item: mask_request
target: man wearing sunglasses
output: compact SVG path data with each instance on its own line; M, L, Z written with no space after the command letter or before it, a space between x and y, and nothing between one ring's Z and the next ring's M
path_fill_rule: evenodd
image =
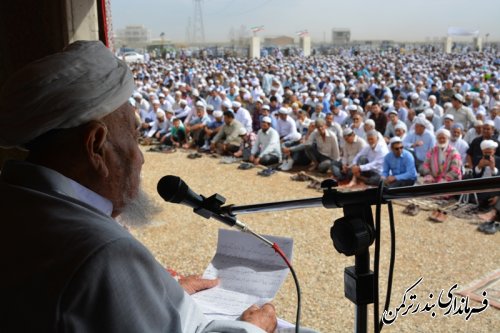
M414 184L417 178L416 170L413 155L408 151L403 148L402 140L399 137L395 136L390 141L390 146L391 150L384 158L382 177L386 186L390 188L406 186L410 186Z

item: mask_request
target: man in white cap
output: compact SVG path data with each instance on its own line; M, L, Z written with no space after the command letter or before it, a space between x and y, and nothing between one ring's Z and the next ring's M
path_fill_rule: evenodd
M453 80L446 80L445 83L443 90L442 90L440 95L441 99L441 103L451 102L453 95L455 95L455 92L453 88Z
M389 114L389 121L387 124L386 129L384 134L384 138L387 143L389 143L390 139L395 136L396 136L395 132L395 128L398 124L399 125L407 127L405 123L399 119L397 111L395 109L391 109L388 114Z
M463 139L463 126L460 124L454 124L452 127L450 140L449 144L456 148L460 155L462 160L462 165L463 163L464 167L467 160L467 152L469 148L469 144L464 140Z
M240 122L235 119L234 113L230 110L224 112L224 124L218 132L211 141L211 144L210 148L211 152L216 152L220 154L227 155L231 155L239 150L242 141L239 135L239 128L243 126Z
M142 94L138 92L134 92L133 96L135 103L134 107L140 111L138 112L143 112L147 113L150 109L150 104L147 100L143 98Z
M413 155L411 153L404 149L401 138L395 136L391 138L389 143L390 147L390 151L384 158L382 177L385 185L390 188L396 187L409 186L413 185L417 178L417 174Z
M200 150L205 151L209 151L210 149L210 143L213 138L221 129L224 124L223 116L223 112L221 110L217 110L213 112L213 114L214 120L207 124L208 125L204 128L205 136L205 143L200 149Z
M266 116L261 119L261 128L257 134L257 138L254 144L251 149L251 154L249 160L256 165L260 164L266 166L278 163L281 161L281 153L280 140L279 135L277 131L271 127L271 121L270 117Z
M160 109L156 112L156 118L151 129L149 131L146 136L149 138L155 137L155 138L159 139L164 135L167 133L167 125L168 123L166 119L166 112Z
M407 132L407 128L405 124L399 124L395 126L395 136L398 136L403 141L406 136Z
M297 131L297 127L295 121L289 116L290 110L285 107L281 107L278 112L278 118L276 122L276 129L279 135L280 141L282 145L288 147L296 144L301 138L301 134Z
M417 115L424 111L425 110L425 106L424 102L421 98L417 92L415 92L411 94L411 99L410 108L414 110L416 114Z
M427 153L435 144L435 137L433 133L426 129L426 120L416 116L415 121L415 126L414 130L407 134L403 140L403 144L406 149L410 150L414 154L417 171L421 172L420 167L424 161Z
M352 174L349 168L357 154L367 145L366 141L354 133L354 131L350 128L344 128L343 133L344 144L342 150L343 153L341 158L340 163L332 163L332 168L331 166L333 176L339 181L348 180L352 179Z
M434 114L440 118L443 116L444 111L442 107L437 103L437 97L434 95L430 95L428 99L429 104L429 108L434 112Z
M3 273L0 277L2 301L9 306L3 307L2 327L3 331L150 332L274 332L276 323L273 305L253 306L243 313L240 321L209 321L188 294L214 286L218 282L197 277L181 278L178 283L146 248L115 220L119 216L132 216L136 223L145 223L152 208L140 193L140 174L144 158L137 145L137 135L133 108L128 101L134 87L133 78L125 63L119 60L100 42L80 41L70 45L64 51L33 62L14 75L0 92L0 147L22 146L30 150L26 161L9 161L4 165L0 178L0 210L2 214L3 228L0 238Z
M481 129L481 135L472 140L469 146L467 153L467 159L466 163L468 167L474 167L479 161L483 155L482 150L480 146L481 142L485 140L492 140L498 142L498 137L496 133L495 134L494 122L490 120L486 120ZM500 148L497 148L495 152L495 156L500 156Z
M441 117L436 114L431 108L427 108L424 112L425 117L432 125L434 129L439 129L442 125L442 121Z
M253 130L252 125L252 118L248 110L242 107L241 103L237 101L233 101L232 103L232 107L235 115L235 119L240 122L247 131L248 133L252 133Z
M305 149L306 156L311 160L308 170L311 171L318 169L318 171L324 173L330 170L332 163L340 160L340 152L336 134L327 129L326 121L323 119L317 119L315 122L315 129L309 137Z
M451 98L452 107L446 110L445 114L449 114L454 116L455 123L461 123L465 129L469 129L473 125L476 120L476 118L472 112L469 108L464 106L465 100L462 95L458 94L453 95L452 100Z
M181 121L182 123L187 118L191 111L191 109L188 105L188 104L187 100L183 99L182 98L179 102L179 108L175 110L175 117Z
M201 148L205 143L205 133L204 128L210 123L210 119L206 113L205 109L205 105L199 100L196 104L196 114L190 118L189 122L185 126L186 130L186 134L191 138L190 142L189 139L184 148L188 148L197 147ZM188 118L185 119L188 120Z
M379 133L375 130L371 130L366 133L367 139L367 144L355 157L349 167L353 177L348 186L352 186L357 185L358 181L367 185L376 185L380 182L383 166L384 158L388 151L387 145L383 139L379 139Z
M214 108L214 110L220 110L221 108L222 100L218 93L218 92L215 87L211 87L209 90L209 95L206 100L208 104L212 105Z
M160 100L156 99L152 101L152 105L150 109L146 111L147 110L140 110L141 126L141 132L142 132L144 136L149 136L147 135L153 126L157 115L157 113L160 109L161 103L160 105Z
M474 139L480 136L481 136L482 133L483 121L477 119L473 126L467 131L465 131L464 140L470 145Z

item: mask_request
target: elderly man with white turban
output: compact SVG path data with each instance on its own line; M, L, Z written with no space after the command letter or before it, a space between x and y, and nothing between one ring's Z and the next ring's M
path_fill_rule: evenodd
M489 193L478 193L479 207L487 211L483 214L478 214L478 217L487 222L478 226L478 230L489 234L493 234L500 230L500 224L494 220L498 217L498 213L500 210L500 192L491 192ZM481 143L481 148L483 153L483 157L473 169L473 173L476 178L490 177L498 175L498 165L500 165L500 158L494 154L499 145L496 141L490 140L483 140Z
M273 332L277 324L273 305L254 306L243 312L240 321L209 321L188 294L215 286L217 281L191 277L176 281L145 247L114 219L126 215L144 223L151 208L140 193L140 174L144 158L138 147L134 111L128 100L134 88L133 78L125 63L119 60L100 42L80 41L70 45L64 51L33 62L13 76L0 92L0 147L21 146L29 150L27 161L6 161L0 176L0 209L3 221L0 236L0 258L3 272L0 276L1 293L4 304L2 316L2 331L11 332L43 331L48 332L70 331L75 332Z
M500 165L500 157L494 154L499 146L498 142L490 139L486 139L481 142L480 145L482 156L474 166L473 164L473 174L474 178L483 178L495 176L499 175L498 168ZM494 192L492 193L478 193L479 207L481 209L489 209L495 202L490 201L494 198L500 193Z
M461 179L462 173L462 161L459 153L449 142L451 135L449 131L445 129L441 129L436 132L436 138L437 142L435 146L426 153L426 157L422 167L422 171L424 178L424 183L434 183L447 182Z

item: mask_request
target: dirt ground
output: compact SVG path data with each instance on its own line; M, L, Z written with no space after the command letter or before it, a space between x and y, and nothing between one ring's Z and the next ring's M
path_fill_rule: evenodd
M291 173L279 172L269 177L261 177L256 174L259 169L237 170L237 164L220 164L220 160L207 155L193 160L187 158L187 152L181 150L170 154L146 152L147 147L143 147L146 162L143 169L143 186L161 206L162 210L149 226L132 230L133 234L145 244L162 264L185 274L201 274L215 253L218 229L226 227L214 220L207 220L193 213L189 207L163 202L156 191L157 182L163 175L178 175L196 192L208 196L218 192L226 198L226 203L238 205L316 197L321 197L321 192L307 188L307 182L290 181ZM396 260L391 305L392 309L400 304L405 290L422 277L423 281L413 290L424 307L430 292L437 296L442 289L446 293L456 282L460 288L500 267L500 232L490 236L476 231L477 218L461 219L450 216L445 223L438 224L427 221L430 211L422 211L415 217L402 214L403 205L395 203L396 237ZM294 256L293 261L302 289L302 324L322 332L353 332L354 305L344 297L343 271L345 267L354 265L354 257L347 257L335 251L330 238L330 228L334 220L342 217L342 209L315 208L277 212L240 215L239 219L251 226L254 231L264 234L291 237L294 241ZM500 310L490 307L466 320L464 315L444 315L444 310L438 309L434 319L429 312L399 316L392 325L384 327L383 332L500 332ZM296 295L293 279L289 276L274 301L280 317L291 322L295 321ZM387 209L384 205L382 209L380 290L381 308L385 298L389 252L389 227ZM369 331L372 331L372 306L370 306ZM471 302L471 306L480 307L479 303ZM373 264L373 245L370 250Z

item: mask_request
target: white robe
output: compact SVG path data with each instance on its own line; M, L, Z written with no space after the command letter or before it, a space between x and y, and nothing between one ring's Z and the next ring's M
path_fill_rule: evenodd
M53 170L23 162L7 161L0 176L0 208L3 228L0 234L0 259L2 263L2 273L0 277L0 292L3 304L9 306L2 306L2 329L11 332L31 331L54 332L64 331L81 332L236 332L260 333L264 331L251 324L239 321L209 321L191 298L155 259L147 249L108 215L110 211L109 202Z

